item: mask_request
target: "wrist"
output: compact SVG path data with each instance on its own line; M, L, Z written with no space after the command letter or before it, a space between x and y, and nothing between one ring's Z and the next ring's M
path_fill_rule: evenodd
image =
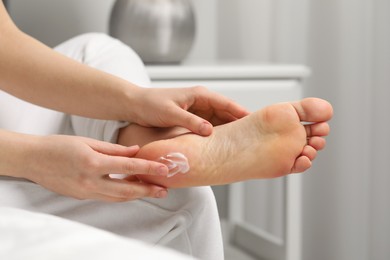
M29 175L33 172L32 169L32 164L30 163L31 159L36 152L37 143L37 136L22 134L0 130L0 175L13 177L30 179Z
M144 113L143 112L142 97L146 96L145 95L145 91L146 89L135 85L130 83L130 87L126 88L123 102L122 106L123 108L122 110L124 114L123 116L124 116L123 120L125 121L134 122L138 122L140 118L140 114Z

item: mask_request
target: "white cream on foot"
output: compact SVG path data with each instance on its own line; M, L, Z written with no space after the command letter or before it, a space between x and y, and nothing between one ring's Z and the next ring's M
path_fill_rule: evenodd
M190 168L187 157L181 153L178 152L168 153L165 157L160 157L158 161L164 164L168 167L169 171L167 177L172 177L177 174L180 173L184 174L185 173L189 171Z

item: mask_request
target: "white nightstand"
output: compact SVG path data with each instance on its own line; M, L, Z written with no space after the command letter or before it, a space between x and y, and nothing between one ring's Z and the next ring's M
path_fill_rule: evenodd
M233 184L226 186L228 190L228 213L224 222L229 234L230 242L253 255L268 259L300 260L301 256L301 175L295 175L271 180L257 180ZM151 78L153 87L181 87L202 85L229 97L252 111L273 103L301 99L303 95L302 80L309 75L309 70L303 66L288 65L230 64L185 64L181 65L147 66L147 70Z

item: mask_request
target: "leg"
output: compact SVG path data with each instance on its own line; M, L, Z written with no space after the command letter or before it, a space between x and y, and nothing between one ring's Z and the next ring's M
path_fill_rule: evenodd
M90 33L75 37L63 43L55 48L55 50L67 56L80 62L95 68L117 76L141 86L147 86L151 84L148 76L145 71L144 65L139 57L134 51L124 44L104 34L98 33ZM100 140L111 142L116 142L118 130L128 124L123 122L104 120L98 120L76 116L71 116L71 121L73 129L76 135L80 136L84 136Z
M112 232L119 235L153 244L165 246L186 254L194 256L200 259L223 259L223 248L218 215L215 199L210 187L202 187L172 190L166 199L151 199L139 200L121 203L110 203L88 200L78 200L59 195L45 189L34 183L13 178L2 177L0 183L0 206L16 208L53 215Z
M112 204L88 201L80 202L51 194L53 205L45 210L64 217L101 228L129 237L138 239L155 244L161 244L202 259L223 259L223 247L219 219L214 195L209 187L196 187L196 188L172 190L167 198L162 200L152 199L147 199L124 203ZM143 64L139 57L130 48L119 41L103 34L85 34L72 39L57 47L56 50L70 57L88 65L123 78L141 86L148 86L150 81ZM72 125L76 135L85 136L105 141L116 142L118 130L123 127L126 123L114 121L96 120L87 118L71 116ZM42 210L43 203L36 204L38 209ZM42 201L48 200L42 197ZM210 228L204 229L205 225Z
M185 130L176 130L177 137L149 143L143 146L137 157L155 160L172 152L180 152L188 158L191 170L185 174L179 174L170 178L160 177L138 176L143 181L150 182L169 187L181 187L224 184L251 179L279 177L290 173L303 171L311 167L311 161L315 158L317 151L324 147L325 141L322 137L329 133L328 121L332 115L332 108L329 103L320 99L310 98L298 102L277 104L265 108L232 123L216 127L213 134L209 137L203 137L185 132ZM133 132L130 136L124 129L120 134L118 142L127 145L133 144L136 134L137 126L133 126ZM150 141L155 136L169 135L165 132L145 133L145 129L137 129L143 132L141 142ZM304 126L300 121L312 122L313 124ZM155 132L160 130L146 130Z
M16 132L28 134L40 135L63 134L71 132L70 121L69 117L64 113L40 107L17 98L5 92L0 91L0 128Z
M194 259L184 255L162 248L146 244L138 241L117 236L105 231L50 215L38 213L12 208L0 207L0 240L2 244L0 251L3 258L10 259L88 259L93 258L94 260L117 259L128 259L129 255L133 259L154 259L158 258L174 260Z

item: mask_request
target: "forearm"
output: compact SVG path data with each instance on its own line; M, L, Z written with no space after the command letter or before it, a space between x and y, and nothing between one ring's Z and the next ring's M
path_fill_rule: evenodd
M28 158L34 153L34 149L37 137L30 135L21 134L7 131L0 129L0 175L7 176L24 178L27 172L25 169L29 168L26 164Z
M20 31L6 15L5 10L0 10L0 31L0 89L29 102L42 106L72 114L104 119L130 120L131 116L132 101L135 101L139 88L133 84L114 76L92 68L68 58L56 52ZM0 2L0 9L4 8Z

